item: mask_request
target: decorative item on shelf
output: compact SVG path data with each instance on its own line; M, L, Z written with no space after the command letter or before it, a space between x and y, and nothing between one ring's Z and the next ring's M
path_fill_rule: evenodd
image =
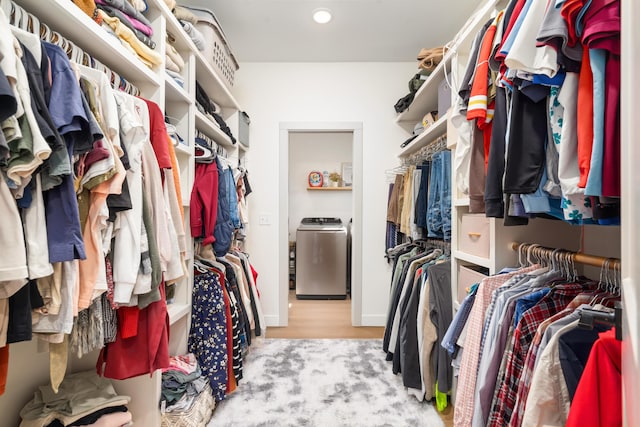
M309 187L323 187L324 182L323 175L321 172L317 171L313 171L309 173L308 178L308 183Z
M323 170L323 187L328 187L329 185L329 172L325 170L324 172Z
M336 172L332 172L329 176L330 184L331 187L339 187L340 181L341 181L341 177L340 173Z
M423 129L426 129L435 123L438 119L439 118L438 111L432 111L424 115L421 123L423 127Z
M345 162L341 164L343 186L347 187L351 187L352 185L352 174L353 176L352 168L352 163L350 162Z

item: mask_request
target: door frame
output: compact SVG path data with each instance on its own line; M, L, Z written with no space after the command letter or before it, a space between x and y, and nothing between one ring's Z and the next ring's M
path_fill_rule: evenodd
M289 133L296 133L315 132L328 133L333 132L352 133L353 137L352 148L353 152L352 161L353 167L352 212L353 223L351 228L352 238L351 302L351 318L353 326L362 326L362 256L363 176L363 141L362 122L281 122L279 134L279 171L278 182L280 195L278 210L278 276L279 326L288 326L289 261L288 230L289 198Z

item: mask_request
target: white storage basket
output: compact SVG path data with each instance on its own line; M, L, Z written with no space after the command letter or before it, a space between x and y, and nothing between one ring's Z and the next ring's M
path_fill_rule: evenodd
M206 44L203 54L206 59L213 67L219 75L229 90L233 87L235 71L239 68L238 63L232 52L226 37L212 10L201 8L189 7L189 10L197 17L198 21L196 28L203 34Z

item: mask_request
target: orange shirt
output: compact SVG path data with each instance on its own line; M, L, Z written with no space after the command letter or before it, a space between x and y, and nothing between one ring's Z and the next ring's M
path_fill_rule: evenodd
M585 46L583 49L583 55L579 79L577 107L577 133L578 145L577 150L580 178L578 186L583 189L586 185L590 169L594 135L593 120L594 116L593 101L593 77L589 55L589 49Z
M8 370L9 347L8 345L0 348L0 396L4 393L6 387L6 383Z
M183 223L184 223L184 209L182 203L182 195L181 190L179 169L177 164L177 160L173 143L171 139L168 134L166 136L171 164L172 173L174 178L175 189L177 197L177 199L180 203L180 211Z

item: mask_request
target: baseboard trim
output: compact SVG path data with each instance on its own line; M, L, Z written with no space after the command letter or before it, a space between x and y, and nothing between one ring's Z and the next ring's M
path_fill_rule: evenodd
M265 318L266 326L269 327L275 327L286 326L280 324L280 317L277 315L265 315L264 318Z
M362 321L361 326L363 326L384 327L386 324L386 315L364 315L363 313L362 317Z

